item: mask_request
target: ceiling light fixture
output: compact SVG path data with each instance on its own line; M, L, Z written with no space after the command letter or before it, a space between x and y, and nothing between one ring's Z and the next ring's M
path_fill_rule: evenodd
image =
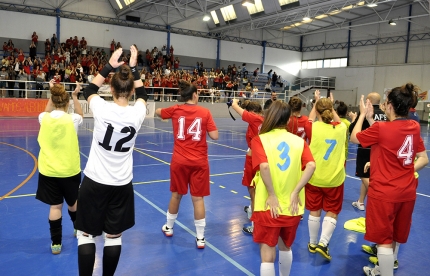
M245 6L255 5L255 1L253 0L242 0L242 5Z
M388 23L389 25L393 26L397 25L396 22L392 19L390 19Z
M210 19L210 15L206 13L203 18L203 21L209 21Z
M370 7L374 7L378 6L377 0L374 0L369 2L368 0L368 4L365 6Z

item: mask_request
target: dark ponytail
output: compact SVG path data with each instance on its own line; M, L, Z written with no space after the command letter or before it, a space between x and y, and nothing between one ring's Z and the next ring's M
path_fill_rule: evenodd
M134 78L130 69L128 66L122 65L119 69L114 75L111 80L111 86L113 89L112 93L113 93L116 98L123 97L128 98L131 94L134 88Z
M346 117L348 109L348 106L342 101L340 101L336 111L339 116L339 117L344 118Z
M180 91L178 91L181 97L181 101L184 102L186 102L192 99L193 97L193 93L196 93L197 91L197 87L189 82L188 82L184 80L180 80L178 84L179 90Z
M393 88L389 93L387 97L389 102L390 102L394 109L395 114L402 117L407 117L410 108L416 106L418 99L418 93L421 89L419 87L410 83L408 83L400 87Z

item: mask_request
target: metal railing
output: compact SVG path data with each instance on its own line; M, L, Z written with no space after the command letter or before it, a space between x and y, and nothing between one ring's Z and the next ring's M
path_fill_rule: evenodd
M49 86L49 82L28 81L14 80L0 80L0 89L1 97L12 98L20 98L21 95L23 99L42 98L48 99L50 97ZM255 92L251 92L243 90L236 90L223 89L219 90L209 89L198 89L199 97L199 102L224 103L231 99L235 98L246 99L264 102L269 99L271 93L262 91ZM145 87L150 100L154 100L162 102L175 101L179 101L178 88L160 87ZM98 94L102 97L108 99L112 99L112 95L110 91L110 84L105 84L100 87ZM68 93L72 93L76 87L76 83L60 82L59 84L63 86ZM285 93L277 93L279 100L285 100ZM79 85L83 88L88 86L87 82ZM13 83L13 87L9 87L9 83ZM132 98L133 102L136 99Z

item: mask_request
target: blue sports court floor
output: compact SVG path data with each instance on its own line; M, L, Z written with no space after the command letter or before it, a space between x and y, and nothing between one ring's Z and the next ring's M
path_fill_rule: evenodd
M169 165L173 144L171 124L155 119L146 119L137 138L134 156L134 178L136 217L136 225L124 233L122 252L116 275L258 275L260 265L259 246L253 242L251 237L242 232L243 225L249 222L242 208L249 203L246 188L241 185L241 181L246 145L245 139L246 123L229 119L215 119L220 133L220 140L209 143L209 156L211 172L211 196L205 198L207 211L206 246L204 250L196 250L191 200L188 194L183 199L173 237L167 238L161 233L161 227L165 222L165 214L170 196L169 187ZM0 259L1 275L77 275L77 241L73 234L73 228L64 206L63 216L63 248L60 255L51 255L48 217L49 207L34 198L37 185L37 157L39 149L37 138L39 126L36 118L26 119L0 119ZM350 145L350 153L346 168L348 176L345 182L345 193L342 211L330 245L331 262L325 261L321 256L309 253L307 249L308 236L307 217L300 223L293 249L293 263L291 275L363 275L362 267L369 264L368 255L361 251L361 245L367 243L361 234L343 229L344 221L364 216L364 212L355 210L351 205L352 201L357 200L361 181L354 177L356 145ZM428 211L430 207L430 171L428 166L420 172L418 192L412 227L408 243L400 247L399 268L394 274L398 276L428 275L430 241ZM82 169L86 164L92 136L93 119L85 119L79 133ZM101 257L103 242L98 236L95 275L101 275ZM429 150L429 127L422 125L422 135Z

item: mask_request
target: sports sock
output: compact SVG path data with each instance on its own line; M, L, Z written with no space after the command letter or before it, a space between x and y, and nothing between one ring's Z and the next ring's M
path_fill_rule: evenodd
M291 268L293 259L292 250L288 251L279 251L279 275L282 276L286 276L290 275Z
M325 217L322 224L322 229L320 241L322 243L326 246L329 244L331 238L334 231L336 227L336 223L337 223L336 219L335 219L331 217Z
M104 247L103 256L103 276L113 276L117 267L119 260L122 246L121 245L118 245L114 246L106 246Z
M202 239L204 238L205 224L206 226L205 217L204 219L196 220L194 220L194 221L196 228L196 235L198 239Z
M393 253L394 257L394 261L398 260L398 254L400 243L396 242L395 248L394 251L394 255Z
M55 220L49 220L50 228L50 232L52 243L53 245L60 244L61 246L62 242L62 218L60 217L59 219Z
M175 221L178 215L179 214L170 214L168 210L167 212L167 227L169 228L173 228L174 224Z
M252 215L252 210L251 205L250 205L247 210L248 219L250 219Z
M274 263L261 263L260 268L260 275L263 276L275 276L275 270Z
M381 247L378 246L378 251L377 255L379 264L379 268L382 276L393 276L394 270L393 268L394 260L393 248Z
M95 254L96 250L95 245L94 243L91 243L87 244L83 244L78 246L78 255L79 275L82 276L92 276L95 260Z
M317 244L317 240L320 226L320 217L315 217L311 215L309 215L308 222L309 233L310 239L310 243L313 244Z
M68 213L73 224L73 227L76 220L76 211L72 212L73 211L68 210Z

